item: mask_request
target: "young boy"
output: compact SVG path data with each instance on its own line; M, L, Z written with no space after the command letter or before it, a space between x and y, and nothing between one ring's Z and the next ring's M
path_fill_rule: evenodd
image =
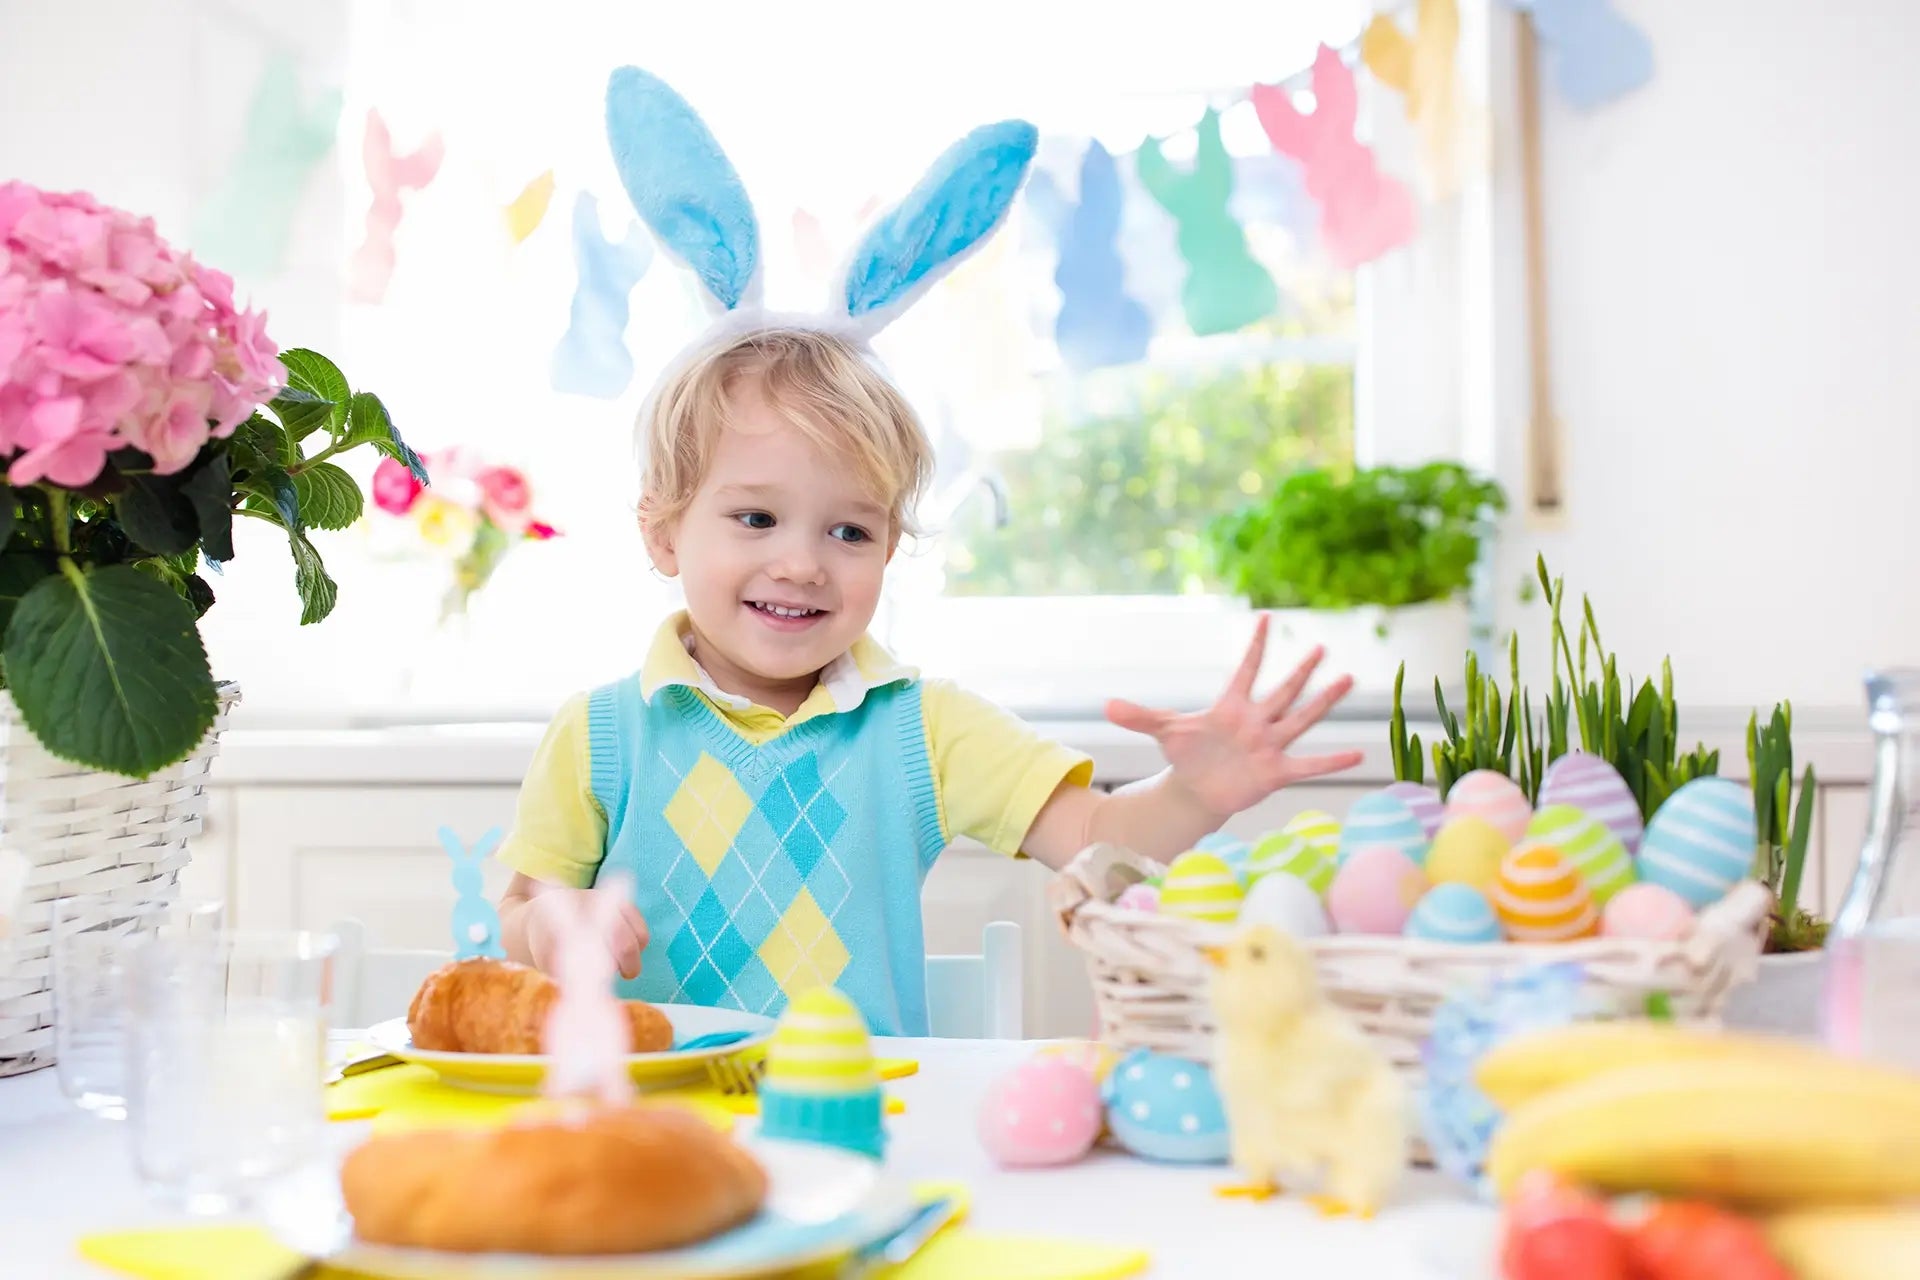
M876 1034L926 1034L921 884L938 853L960 835L1059 869L1090 843L1112 841L1164 861L1284 785L1353 767L1359 752L1295 757L1288 750L1351 686L1344 677L1300 701L1321 655L1315 651L1273 692L1254 694L1267 631L1263 617L1236 676L1209 710L1186 715L1112 702L1110 719L1157 739L1170 766L1157 776L1107 795L1090 788L1091 763L984 700L902 665L864 634L880 598L884 572L930 474L930 446L917 417L860 344L825 329L773 324L721 335L660 387L648 405L640 522L655 567L682 581L687 608L663 624L639 673L567 702L552 723L525 779L514 829L499 857L517 872L500 905L506 947L513 958L546 968L571 915L558 895L583 891L606 869L629 871L638 889L606 944L619 962L624 996L780 1011L788 997L814 985L835 984L856 1001Z

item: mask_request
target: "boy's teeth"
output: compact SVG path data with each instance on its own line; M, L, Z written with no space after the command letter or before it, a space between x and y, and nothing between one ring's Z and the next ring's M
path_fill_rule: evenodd
M793 609L755 601L754 607L778 616L791 618L812 616L820 612L815 609Z

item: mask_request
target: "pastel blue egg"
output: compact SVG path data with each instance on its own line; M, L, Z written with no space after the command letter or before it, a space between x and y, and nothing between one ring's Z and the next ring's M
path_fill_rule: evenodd
M1673 793L1658 809L1647 826L1637 857L1641 880L1670 889L1698 911L1716 901L1752 872L1757 836L1751 793L1747 787L1716 775L1694 779Z
M1251 844L1224 831L1216 831L1200 838L1193 847L1200 850L1213 853L1227 863L1244 884L1247 878L1247 865L1251 850Z
M1415 906L1404 929L1405 936L1433 942L1466 944L1501 942L1503 934L1500 922L1488 898L1472 885L1456 882L1441 882L1430 889Z
M1102 1097L1106 1104L1108 1126L1122 1146L1145 1159L1178 1163L1225 1163L1230 1144L1224 1108L1205 1063L1137 1048L1121 1059L1102 1084Z
M1425 829L1417 815L1402 797L1382 789L1363 794L1352 806L1341 829L1338 850L1338 861L1342 866L1357 849L1381 845L1396 849L1418 865L1422 865L1430 842Z

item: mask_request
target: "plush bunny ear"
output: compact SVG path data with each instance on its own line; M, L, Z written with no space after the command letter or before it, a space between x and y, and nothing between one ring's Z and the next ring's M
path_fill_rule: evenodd
M489 829L473 847L471 852L465 847L454 830L446 826L441 826L437 833L443 848L456 864L479 864L492 854L502 838L502 830L497 827Z
M1039 140L1036 128L1025 121L1011 120L978 127L940 156L906 198L885 213L860 242L846 271L842 306L858 330L867 338L877 333L988 239L1004 220L1032 164Z
M665 82L635 66L623 66L610 73L606 98L607 131L616 168L639 216L653 232L664 251L693 270L722 312L758 304L760 289L759 234L751 203L736 171L695 110Z

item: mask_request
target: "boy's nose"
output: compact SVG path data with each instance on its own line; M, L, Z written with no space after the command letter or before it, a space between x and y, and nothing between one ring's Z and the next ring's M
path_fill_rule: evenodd
M768 570L775 579L802 585L823 585L825 580L824 566L820 557L801 547L784 548Z

